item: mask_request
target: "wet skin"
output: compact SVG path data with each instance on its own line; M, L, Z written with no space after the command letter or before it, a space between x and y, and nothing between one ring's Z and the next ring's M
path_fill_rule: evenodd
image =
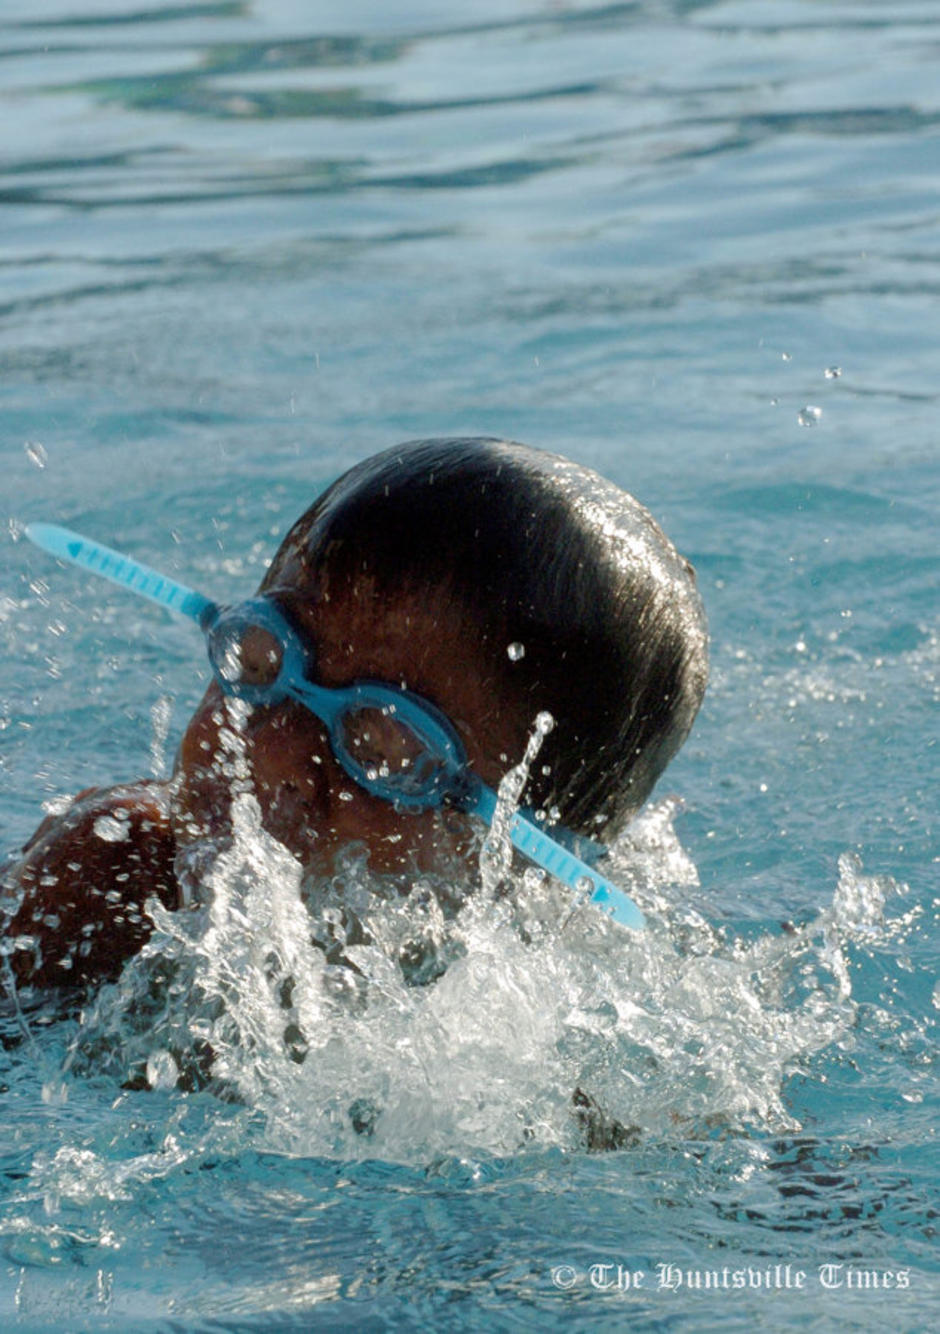
M45 987L92 983L113 979L151 934L144 904L153 893L170 910L182 906L174 863L178 852L205 838L223 846L230 834L232 714L218 684L213 681L185 731L170 784L149 783L81 793L65 813L47 818L4 878L5 886L24 895L4 934L23 942L10 957L17 983ZM528 723L498 703L480 648L446 597L401 598L395 606L378 605L367 582L338 594L290 585L269 589L303 633L315 655L317 680L331 688L363 678L401 684L436 703L450 718L466 746L470 765L492 786L524 749ZM471 820L453 811L402 812L358 787L335 761L323 725L299 703L290 700L249 711L240 732L252 788L260 806L263 827L295 856L312 877L329 874L337 853L353 841L365 845L372 869L382 872L430 870L441 857L467 857L472 839ZM379 730L369 742L393 763L401 756L401 737ZM263 674L265 645L244 645L245 660Z
M4 931L5 942L18 944L9 961L18 984L45 988L71 986L116 978L126 960L139 950L152 932L144 909L145 900L154 893L167 908L176 908L179 898L174 866L175 849L166 785L145 783L107 790L89 789L79 794L63 814L46 817L19 859L3 876L5 891L21 890L22 902ZM125 832L119 840L103 839L94 827L104 818L109 834Z

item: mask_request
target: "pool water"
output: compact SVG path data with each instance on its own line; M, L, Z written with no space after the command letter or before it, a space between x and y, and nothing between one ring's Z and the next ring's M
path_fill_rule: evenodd
M49 805L87 786L164 773L209 671L194 627L54 563L20 538L34 518L73 525L223 600L250 592L291 521L344 468L399 439L480 433L523 439L593 466L641 498L697 568L712 633L712 684L693 735L613 854L616 875L648 912L649 932L628 934L520 873L512 900L483 895L452 917L425 880L400 901L372 879L354 849L322 903L357 901L372 927L353 987L312 948L295 865L260 829L250 789L240 795L236 846L201 871L214 896L202 914L159 914L152 945L77 1015L5 1005L0 1090L0 1328L45 1330L532 1329L931 1329L937 1314L937 790L940 279L940 10L928 0L638 0L621 3L233 0L202 4L8 0L0 17L0 375L6 556L0 576L0 853L20 847ZM579 1087L627 1130L616 1152L589 1153L571 1099ZM398 959L416 943L447 964L437 980L408 976ZM277 986L287 977L302 1052L286 1043ZM207 1042L218 1058L207 1086L198 1059Z

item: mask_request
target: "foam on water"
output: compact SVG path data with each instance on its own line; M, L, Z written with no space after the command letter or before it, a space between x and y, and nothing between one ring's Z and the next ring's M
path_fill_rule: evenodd
M241 1147L299 1155L426 1164L442 1157L512 1155L528 1149L622 1146L646 1137L800 1129L783 1100L784 1080L828 1044L849 1042L856 1015L844 946L850 941L877 942L890 931L883 908L898 887L887 877L866 877L857 859L844 855L833 901L810 922L744 940L708 921L695 904L698 876L675 833L676 800L650 804L611 851L610 872L638 901L650 923L642 933L623 930L590 906L572 908L571 896L538 872L510 865L504 820L481 846L481 882L475 893L442 878L417 876L407 885L370 874L362 850L351 849L328 884L306 885L297 862L264 831L244 763L236 704L227 738L234 803L234 838L227 848L191 848L185 871L196 908L172 913L150 902L156 932L144 950L83 1014L63 1069L46 1084L46 1099L65 1098L73 1078L105 1080L173 1098L175 1088L207 1090L217 1112L186 1147L172 1129L157 1148L114 1162L68 1145L37 1166L46 1189L120 1192L129 1174L148 1178L234 1134ZM518 800L522 768L504 783L503 802Z

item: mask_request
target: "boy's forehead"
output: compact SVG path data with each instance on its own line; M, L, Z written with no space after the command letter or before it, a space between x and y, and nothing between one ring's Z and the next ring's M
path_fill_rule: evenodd
M290 531L276 553L259 591L275 597L287 610L316 653L320 668L327 673L353 660L382 661L394 674L412 672L437 655L440 640L473 639L450 589L439 588L427 581L418 586L413 578L396 583L386 568L380 581L355 550L356 543L331 538L326 515L316 517L305 516Z
M450 682L451 677L468 675L455 669L459 661L472 663L472 674L478 678L485 669L479 642L475 642L460 608L442 591L430 587L421 591L402 589L395 593L381 592L367 574L338 584L327 577L312 585L278 583L267 590L288 612L306 640L316 662L318 676L325 685L348 683L351 673L406 685L409 689L420 690L420 681Z

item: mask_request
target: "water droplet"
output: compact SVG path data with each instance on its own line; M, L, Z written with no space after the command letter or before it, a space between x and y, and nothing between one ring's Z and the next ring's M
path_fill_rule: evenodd
M157 1090L162 1089L166 1090L175 1088L179 1073L176 1061L171 1053L165 1050L152 1052L147 1061L146 1070L147 1081L151 1088Z
M556 722L550 712L546 711L541 711L537 716L535 720L535 725L538 732L544 736L551 732Z
M107 814L103 814L96 819L93 826L93 831L96 836L103 841L112 843L126 841L130 835L130 827L126 817L126 813L121 813L125 815L125 819Z
M41 443L33 441L27 441L24 445L24 449L28 459L36 468L43 469L47 466L48 456L46 449Z
M836 379L841 377L842 373L842 368L838 366L830 366L825 369L824 374L826 379Z
M507 650L507 655L511 661L515 662L521 660L525 654L525 648L523 644L519 642L513 642L508 645Z
M792 358L790 352L783 352L781 355L781 359L785 362L789 362Z
M547 764L541 767L541 772L543 776L549 776L551 773L551 766Z
M346 790L343 790L338 793L339 800L346 802L350 802L354 799L352 793Z
M44 1104L51 1106L62 1106L68 1101L68 1087L63 1080L53 1079L42 1085L41 1092L41 1097Z
M535 813L535 820L539 823L544 823L547 818L547 812L543 809L538 809Z
M817 425L822 415L822 408L812 405L806 405L800 411L797 418L800 425L806 427L811 427Z
M586 899L594 892L594 882L590 876L584 875L576 879L574 887L575 892L579 899Z
M48 799L41 803L41 808L46 814L56 816L63 815L70 807L73 800L69 797L62 796ZM77 864L74 869L80 869Z
M172 716L173 706L172 698L162 694L151 707L151 743L150 747L151 763L151 773L158 778L162 777L166 772L165 748Z

